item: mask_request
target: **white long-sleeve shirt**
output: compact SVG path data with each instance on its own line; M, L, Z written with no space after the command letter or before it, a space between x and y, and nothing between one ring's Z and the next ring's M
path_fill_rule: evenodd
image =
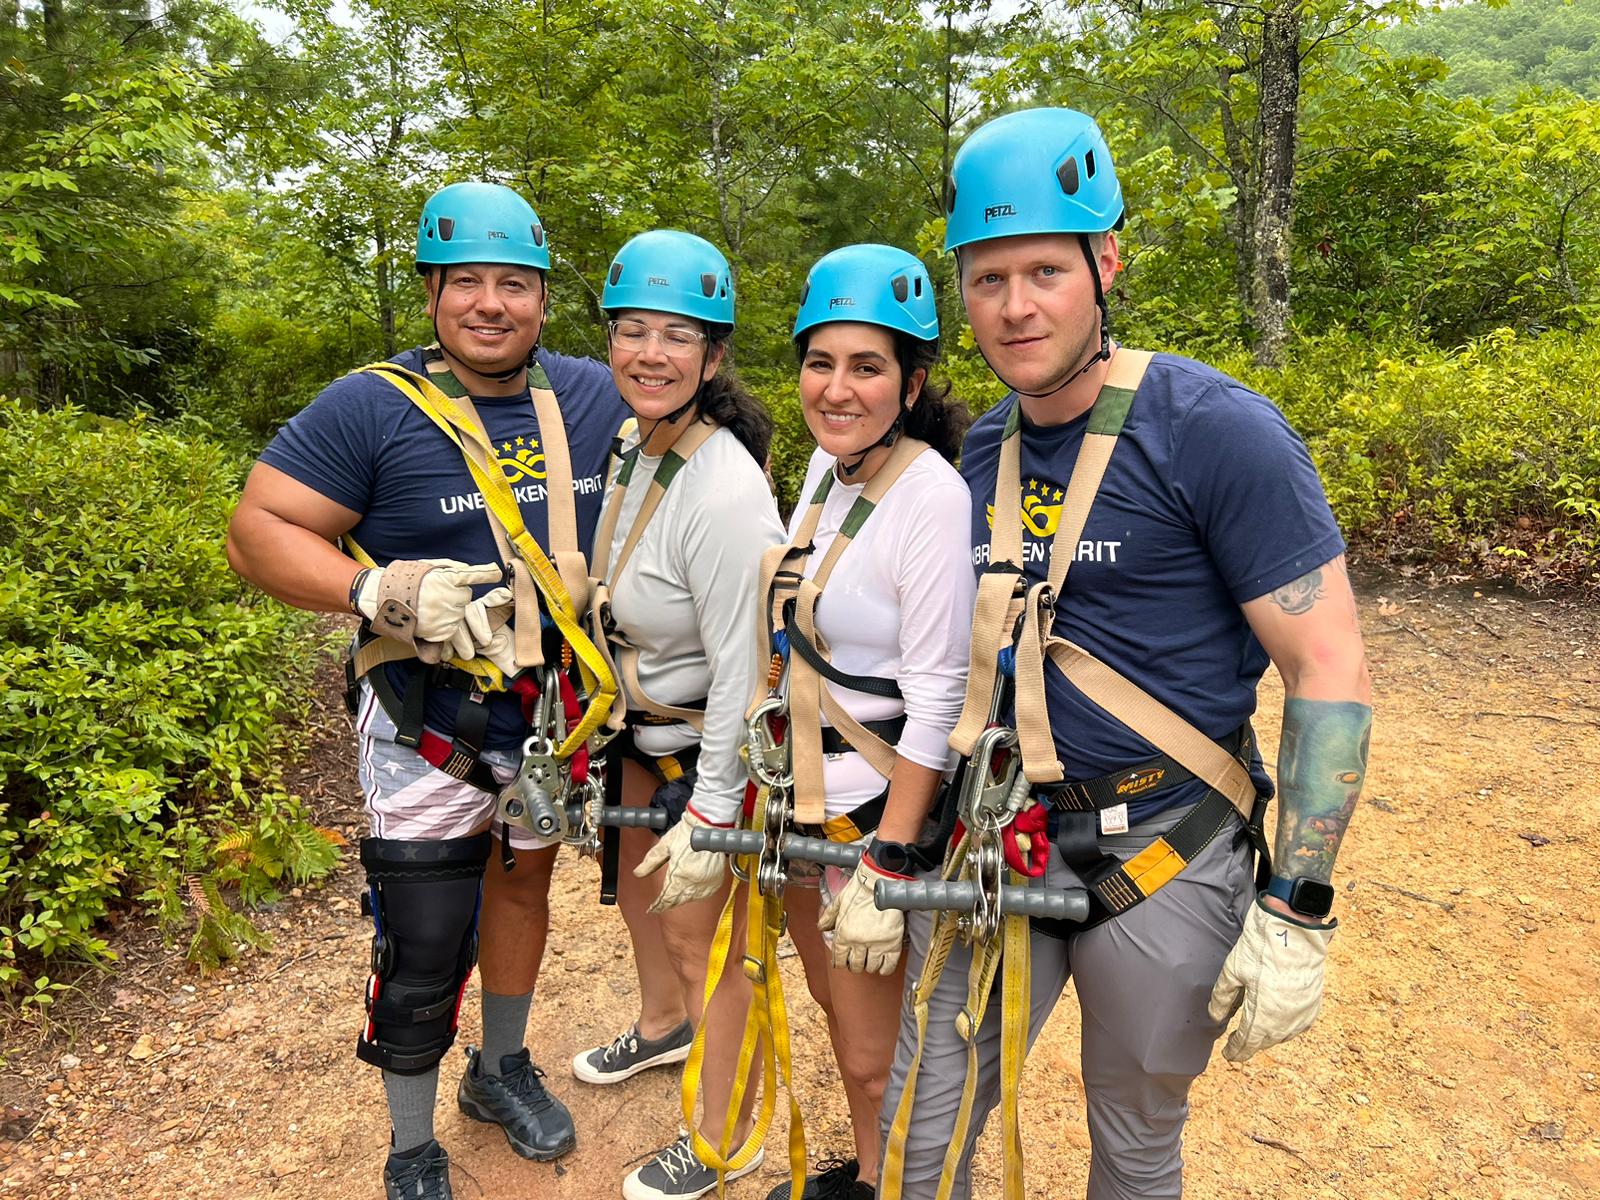
M635 730L635 744L646 754L665 755L700 741L701 749L692 806L701 817L720 824L734 820L739 809L747 776L737 752L744 739L744 715L759 671L766 669L758 654L755 595L762 551L783 540L782 525L762 468L731 432L720 428L691 456L670 485L620 577L609 580L613 616L620 631L639 652L639 683L652 700L673 706L705 700L704 731L698 737L688 725L643 726ZM661 458L639 455L612 539L610 562L614 563L641 506ZM615 487L614 479L607 489L607 504Z
M859 721L877 721L905 714L906 723L898 743L898 754L920 765L944 771L955 762L947 741L959 718L965 691L975 590L968 541L970 494L960 475L931 448L908 465L842 555L826 583L815 616L834 666L845 673L895 679L903 700L872 696L824 681L837 701ZM828 755L823 769L828 816L847 812L883 792L886 782L859 753ZM825 501L804 573L813 576L864 485L846 485L836 478ZM800 496L807 500L836 460L819 449L813 454ZM802 503L791 518L791 538L805 514Z

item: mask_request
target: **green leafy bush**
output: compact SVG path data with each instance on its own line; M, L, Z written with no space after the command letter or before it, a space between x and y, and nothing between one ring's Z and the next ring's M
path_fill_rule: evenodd
M223 530L242 477L242 463L214 444L140 421L122 422L68 410L37 412L0 398L0 646L0 708L8 735L0 743L0 992L25 984L22 967L47 958L104 961L109 953L98 926L113 908L139 899L173 922L182 918L186 876L238 885L246 902L264 900L283 876L303 879L330 867L336 852L329 841L311 833L298 806L275 785L288 740L285 722L302 713L308 687L306 615L265 600L230 573L223 550ZM231 848L243 830L255 852L242 858Z
M1310 445L1337 516L1352 541L1397 554L1451 560L1530 583L1600 584L1600 400L1592 383L1600 374L1600 333L1551 333L1531 338L1500 329L1453 352L1414 345L1383 348L1343 332L1299 343L1289 366L1275 372L1253 368L1244 357L1218 364L1276 400Z

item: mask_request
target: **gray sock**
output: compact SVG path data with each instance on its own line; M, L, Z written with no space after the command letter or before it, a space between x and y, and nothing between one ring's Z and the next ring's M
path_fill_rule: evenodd
M433 1117L440 1071L436 1068L419 1075L400 1074L386 1070L382 1072L393 1133L393 1151L399 1153L424 1145L434 1137Z
M524 1048L528 1020L533 995L532 991L516 995L504 995L493 993L485 989L482 993L482 1022L483 1028L482 1069L485 1073L499 1075L502 1057L516 1054Z

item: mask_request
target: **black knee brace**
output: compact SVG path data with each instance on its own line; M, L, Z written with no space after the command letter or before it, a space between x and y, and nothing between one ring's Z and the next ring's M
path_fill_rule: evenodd
M477 923L484 872L492 839L487 832L467 838L430 841L363 838L359 850L370 888L364 904L374 921L372 968L366 995L367 1020L356 1049L357 1058L400 1074L419 1074L434 1067L454 1042L462 994L477 957Z

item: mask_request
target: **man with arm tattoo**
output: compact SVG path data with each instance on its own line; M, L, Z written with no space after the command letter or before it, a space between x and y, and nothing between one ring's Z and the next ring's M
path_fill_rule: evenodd
M1181 1141L1190 1087L1238 1012L1224 1055L1235 1062L1307 1029L1321 1004L1333 864L1362 788L1371 720L1370 687L1341 537L1306 447L1269 400L1208 366L1173 354L1141 355L1111 341L1107 295L1116 278L1123 203L1109 149L1089 116L1059 108L1004 115L974 132L955 159L947 193L947 238L976 345L1012 394L972 425L959 467L973 497L971 540L982 614L1007 611L983 599L1023 584L1049 652L1041 672L1014 659L1025 764L1034 728L1028 803L1014 829L1043 829L1050 842L1044 887L1085 887L1093 898L1086 923L1033 922L1024 1012L1031 1042L1072 978L1082 1014L1081 1067L1091 1145L1088 1200L1145 1200L1182 1194ZM931 991L909 1121L893 1125L904 1144L902 1178L884 1177L883 1197L933 1197L946 1170L954 1200L969 1196L972 1147L1002 1088L999 995L974 1036L978 1077L964 1139L956 1133L969 1046L957 1031L973 950L958 942ZM1249 724L1269 659L1286 683L1271 884L1252 880L1252 841L1265 849L1264 809L1273 791ZM908 1004L880 1121L889 1128L917 1052L919 1022ZM922 973L933 924L927 914L911 914L910 979ZM973 651L972 678L997 674L994 648ZM1156 707L1125 702L1129 684ZM1204 757L1217 768L1200 776L1187 768ZM1002 522L1021 523L1020 548Z

